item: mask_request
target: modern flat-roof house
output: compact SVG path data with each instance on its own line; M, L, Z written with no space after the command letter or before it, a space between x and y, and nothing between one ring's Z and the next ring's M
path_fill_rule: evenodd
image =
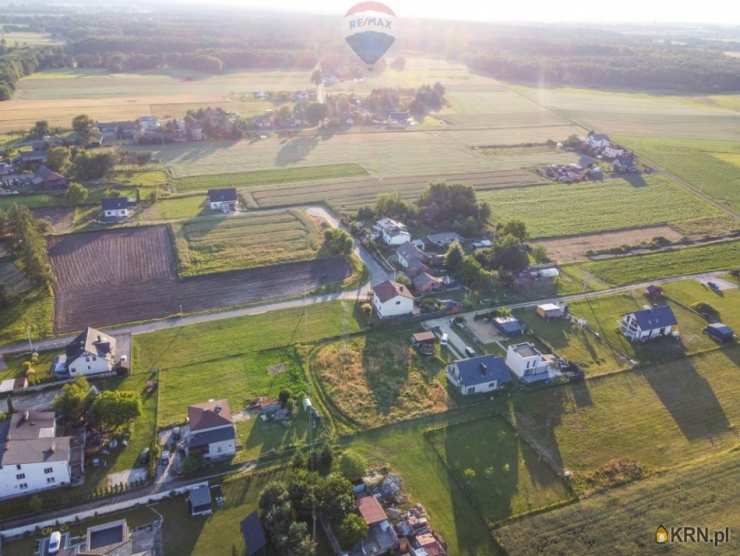
M620 324L620 329L624 335L631 341L645 342L660 337L670 336L673 332L673 327L677 326L677 321L671 308L667 305L658 305L649 308L625 314L622 318Z
M9 419L0 424L0 499L17 496L70 484L73 480L73 454L72 437L56 437L55 412L27 410L12 415Z
M236 211L238 202L238 196L235 188L223 188L219 189L208 189L208 198L209 208L212 210L227 212L232 212Z
M553 355L544 355L530 342L524 342L514 345L507 346L506 364L509 369L516 375L519 380L525 383L530 383L542 381L549 381L561 375L559 367Z
M493 319L493 324L500 332L507 336L514 336L522 334L526 329L526 325L516 318L511 316L507 317L497 317Z
M65 353L57 357L53 364L52 370L54 374L67 374L74 377L91 375L109 372L113 370L116 364L116 339L92 327L88 327L65 348Z
M373 305L379 318L383 319L388 318L412 314L414 309L414 297L405 285L389 280L378 284L373 287Z
M116 220L129 217L131 213L131 204L126 197L108 197L101 200L101 208L103 217L108 220Z
M191 515L194 516L210 515L212 512L212 501L210 489L207 484L202 484L190 490L188 494L188 503Z
M502 357L490 355L485 355L456 361L447 367L447 380L456 387L462 395L468 395L491 392L502 388L511 381L511 373Z
M211 400L207 402L188 406L188 417L189 429L187 439L188 453L198 454L209 459L227 458L233 456L236 450L236 432L229 405L228 400Z
M412 240L405 224L386 217L384 217L377 221L373 228L386 245L399 246Z

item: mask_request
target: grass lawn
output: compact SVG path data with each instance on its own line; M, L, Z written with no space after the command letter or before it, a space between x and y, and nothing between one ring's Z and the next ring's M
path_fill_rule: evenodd
M430 427L438 427L490 413L490 407L484 411L479 407L473 407L462 416L445 414L395 425L378 430L364 432L347 438L348 445L366 457L370 463L387 464L403 478L405 491L410 497L412 502L421 502L427 510L432 527L443 536L448 545L448 553L461 556L488 556L499 554L491 540L486 522L473 505L469 496L460 487L430 443L424 439L423 432Z
M39 339L53 335L53 324L54 302L53 296L47 288L41 287L29 290L21 294L7 307L0 309L0 344L11 343L27 339L29 326L32 339Z
M144 210L141 216L142 220L147 221L181 220L190 219L209 212L206 205L206 197L203 195L188 195L188 196L165 198L159 200L150 207Z
M273 264L314 259L318 255L322 242L320 223L301 210L288 210L280 212L267 214L251 214L243 216L215 219L201 219L173 224L173 228L180 276L189 276L247 268L259 267Z
M526 323L532 333L548 344L555 353L579 365L588 377L628 367L629 363L619 353L614 351L602 337L598 337L591 332L573 325L568 319L558 319L546 321L538 316L533 309L523 309L514 312L514 316Z
M39 352L39 356L37 361L32 363L32 368L36 371L29 378L29 382L33 383L51 375L50 371L52 362L60 352L55 350ZM21 376L25 373L24 362L31 361L31 357L24 355L13 355L4 357L6 368L0 371L0 380Z
M532 449L521 440L509 424L499 416L451 426L428 433L428 440L445 463L454 479L487 520L494 522L516 515L561 502L572 497L563 481L542 461Z
M707 454L736 446L738 442L735 424L740 417L740 347L736 346L645 368L639 371L618 373L572 385L517 394L511 398L510 409L520 432L532 435L554 460L573 472L574 486L580 491L587 491L605 484L604 476L595 474L600 468L616 460L636 462L644 474L690 461Z
M168 180L166 172L160 169L146 169L142 170L136 169L119 169L114 172L110 178L110 181L125 185L129 185L144 188L149 188L162 189L166 187Z
M277 185L290 182L367 175L367 171L362 166L351 163L314 166L283 168L264 170L181 177L173 181L175 188L179 191L203 191L211 188L226 187L236 187L240 188L272 184Z
M740 241L726 242L643 255L639 255L587 262L577 266L596 277L614 286L647 281L661 277L713 271L740 267Z
M697 303L709 303L717 312L718 320L737 330L740 330L740 288L725 290L718 294L694 279L666 284L662 287L667 298L677 301L687 306Z
M581 301L570 304L571 313L575 316L585 319L592 330L599 333L606 345L617 353L622 354L643 364L647 364L681 358L688 354L713 348L718 345L702 333L707 322L694 312L678 304L668 301L677 319L681 339L664 338L645 343L630 343L618 329L621 316L628 312L641 309L649 302L639 290L627 293Z
M701 461L668 474L589 498L572 505L517 521L494 531L497 541L511 554L530 556L546 553L582 556L597 554L624 554L707 553L728 554L737 553L739 545L735 533L740 527L740 510L735 502L740 494L740 461L737 450ZM686 545L660 546L655 543L656 528L661 524L667 527L693 524L719 529L730 527L733 535L729 544L704 548L700 545Z
M324 338L357 332L361 324L355 319L353 304L346 302L332 302L311 305L298 309L288 309L267 313L205 323L134 336L133 341L134 358L137 371L157 369L169 370L289 345L310 342Z
M532 237L537 238L613 230L639 225L660 224L711 216L722 216L719 210L663 175L648 175L631 181L624 179L609 179L602 182L587 182L572 184L556 184L533 187L493 190L479 193L479 199L490 203L499 222L516 218L525 222ZM644 183L635 182L644 178Z
M694 139L656 138L634 137L618 137L621 142L633 149L639 154L681 177L710 196L736 211L740 210L740 142Z
M26 206L30 208L35 208L56 206L65 204L64 197L60 195L40 193L36 194L24 195L9 195L0 197L0 209L11 207L14 203L20 206Z
M334 409L359 427L374 427L426 414L444 411L454 404L448 395L446 387L445 362L438 354L430 357L421 356L410 344L411 329L403 330L396 329L386 332L375 332L318 346L310 358L310 368Z

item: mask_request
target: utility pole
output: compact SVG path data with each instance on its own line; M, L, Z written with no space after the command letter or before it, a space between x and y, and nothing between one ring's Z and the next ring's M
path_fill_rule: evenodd
M27 336L29 347L29 352L32 353L34 352L31 336L31 327L30 323L27 323Z

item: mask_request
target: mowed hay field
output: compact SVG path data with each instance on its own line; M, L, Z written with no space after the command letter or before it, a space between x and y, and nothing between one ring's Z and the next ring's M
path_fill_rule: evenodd
M498 416L429 431L425 436L460 487L464 491L486 520L494 522L568 500L573 496L562 481L519 436L506 421Z
M224 218L208 218L172 224L180 275L188 276L246 268L251 268L293 261L308 260L316 257L322 244L320 222L300 210L287 210L268 214L254 214Z
M510 409L517 428L524 434L531 435L554 460L573 473L573 484L581 493L612 483L608 474L598 472L615 461L635 463L642 475L736 446L740 440L735 426L740 415L740 347L734 347L716 350L635 371L617 373L575 384L517 395L511 400Z
M480 191L500 188L524 186L542 182L543 178L531 171L523 169L485 172L473 172L465 174L444 174L381 178L373 176L365 178L320 181L320 183L305 183L287 184L276 187L259 187L240 190L244 198L263 208L325 202L338 211L344 213L351 213L364 206L374 206L378 195L385 192L395 192L408 201L416 201L422 192L428 188L430 183L444 182L471 186Z
M530 156L488 157L476 152L472 147L483 145L501 145L540 142L548 138L561 139L584 130L575 126L562 125L554 127L520 127L508 129L422 131L418 130L393 131L389 130L355 131L334 134L309 130L289 138L274 135L255 142L245 140L234 142L210 142L132 148L133 151L146 150L171 169L175 177L260 170L275 168L357 163L374 175L389 176L513 169L532 164L536 161L547 164L549 157L541 155L535 159Z
M490 203L496 220L520 219L525 222L532 237L536 238L571 235L655 224L662 224L714 216L721 219L724 215L720 210L674 182L666 176L652 174L634 178L632 183L626 179L616 178L598 182L587 182L571 184L554 184L535 187L489 191L479 194L479 198Z
M390 333L372 333L319 346L311 356L310 368L330 404L339 414L359 427L374 427L426 414L444 411L454 404L447 394L444 372L445 364L440 355L429 357L420 356L409 344L410 330Z
M566 119L588 128L610 133L646 137L703 138L734 140L740 139L740 95L690 96L594 90L563 87L524 87L516 86L512 88L541 106L553 110Z
M656 163L671 172L679 176L711 197L737 212L740 212L740 141L694 140L682 139L628 137L617 137L620 142L633 149L641 156Z
M736 532L740 529L740 513L736 502L740 492L740 458L735 450L699 462L655 478L597 495L566 507L519 520L493 531L495 538L508 553L517 555L564 554L579 556L602 554L629 556L636 554L713 554L724 555L737 554L740 547ZM668 528L688 525L708 527L714 531L730 526L731 536L729 544L714 546L702 544L674 544L669 547L655 544L655 533L659 524Z
M611 285L623 285L651 280L666 276L699 273L720 270L731 270L740 267L740 241L737 240L672 250L648 254L614 258L583 263L576 265L581 269Z

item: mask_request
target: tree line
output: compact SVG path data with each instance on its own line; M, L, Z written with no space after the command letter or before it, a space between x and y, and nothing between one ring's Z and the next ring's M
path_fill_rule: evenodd
M0 235L8 237L11 250L15 256L19 258L26 274L38 285L51 285L53 277L47 251L47 242L44 234L45 230L43 222L36 219L27 207L14 204L8 208L0 211Z
M10 99L14 93L17 81L23 77L31 74L40 69L65 66L70 60L59 48L10 48L0 44L0 101Z

